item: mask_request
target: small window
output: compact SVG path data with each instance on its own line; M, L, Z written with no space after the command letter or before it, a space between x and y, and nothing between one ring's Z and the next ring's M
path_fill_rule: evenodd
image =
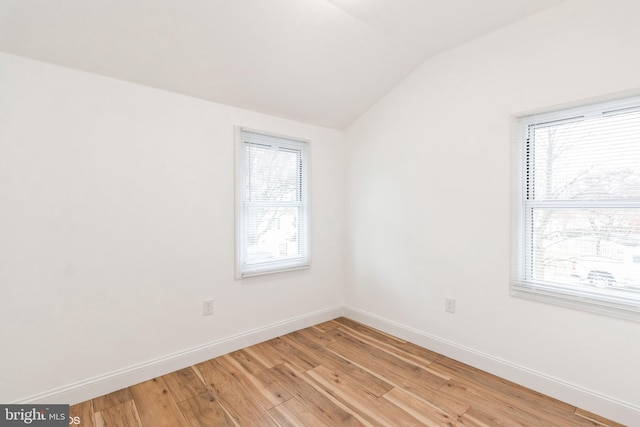
M548 301L636 320L640 320L640 223L640 98L628 99L519 118L519 128L517 166L518 186L514 275L512 291L515 295Z
M237 241L236 260L236 277L240 278L255 275L308 267L310 266L309 245L309 234L308 145L307 141L267 134L240 128L236 129L236 182L236 237Z

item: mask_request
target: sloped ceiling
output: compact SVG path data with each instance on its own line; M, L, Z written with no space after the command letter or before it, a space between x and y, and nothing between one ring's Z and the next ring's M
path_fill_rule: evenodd
M564 0L1 0L0 5L0 51L290 119L340 129L347 126L429 57L559 3Z

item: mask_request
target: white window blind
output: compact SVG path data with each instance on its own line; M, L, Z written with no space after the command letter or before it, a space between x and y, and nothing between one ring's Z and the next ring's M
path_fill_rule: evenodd
M519 118L520 129L518 166L520 179L517 215L516 262L512 289L516 295L536 298L633 319L640 320L640 98L633 98L561 111Z
M238 129L237 162L237 208L236 221L237 237L236 276L241 277L307 267L310 265L309 248L309 202L307 163L308 143L304 141L261 133L244 129Z

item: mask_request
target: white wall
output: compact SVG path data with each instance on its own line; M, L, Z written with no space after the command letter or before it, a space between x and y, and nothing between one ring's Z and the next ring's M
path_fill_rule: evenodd
M165 357L275 325L286 325L274 332L299 327L301 318L315 323L314 312L332 317L343 301L344 137L340 131L306 125L8 55L0 54L0 391L0 402L31 400L53 395L83 383L134 372ZM312 269L234 281L234 124L311 140L312 240ZM123 378L67 398L83 399L127 382ZM202 317L202 300L215 298L215 315ZM140 380L159 371L151 369L135 377ZM178 357L172 365L158 368L172 370L183 360ZM231 343L241 346L255 337Z
M453 353L457 349L470 360L479 355L504 366L503 375L518 371L531 373L529 387L538 378L559 386L558 391L547 387L545 391L566 398L561 389L573 388L640 411L640 324L511 297L509 293L512 118L518 114L620 93L637 93L640 88L640 2L633 0L574 0L425 61L414 73L347 129L347 181L350 279L346 291L346 303L364 319L378 319L381 324L429 337ZM453 315L444 312L445 296L457 298L457 312Z
M346 131L346 164L342 132L306 125L2 54L0 58L0 403L63 395L65 390L110 378L115 380L73 396L85 398L137 376L138 380L188 359L183 352L198 356L254 339L265 326L266 335L337 313L345 290L349 313L425 337L446 351L485 356L505 366L512 366L546 380L538 388L561 397L568 386L640 411L640 324L509 297L511 118L516 114L623 92L636 92L640 85L640 3L633 0L574 0L429 60ZM235 282L233 259L233 125L242 125L312 140L313 269ZM202 299L215 297L215 316L202 317ZM444 313L444 296L457 298L456 315ZM348 228L342 223L346 196ZM168 366L158 362L176 354Z

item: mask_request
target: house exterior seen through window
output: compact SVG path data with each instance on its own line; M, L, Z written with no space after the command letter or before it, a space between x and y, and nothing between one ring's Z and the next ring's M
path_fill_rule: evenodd
M237 145L236 152L236 278L308 267L310 263L309 244L309 200L307 160L308 154L308 142L239 128L236 132Z
M516 295L567 305L640 321L640 97L524 117L518 119L517 196L512 292Z

